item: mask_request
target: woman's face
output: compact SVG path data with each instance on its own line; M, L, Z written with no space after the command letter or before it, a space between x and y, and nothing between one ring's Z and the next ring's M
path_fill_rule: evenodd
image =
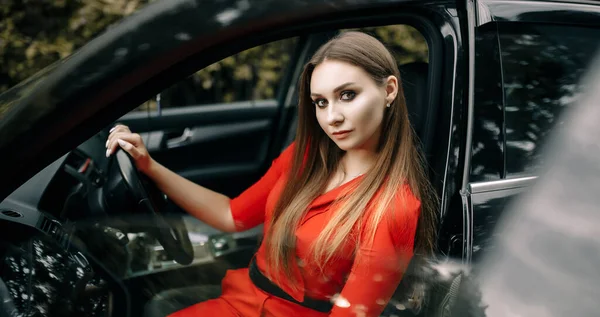
M374 80L361 68L344 62L333 60L327 60L316 66L313 71L310 83L311 98L316 109L316 117L323 131L344 151L355 150L364 150L375 151L381 132L381 125L386 107L395 97L394 89L390 89L390 77L387 84L381 86L376 84ZM394 82L398 83L394 76L390 76Z

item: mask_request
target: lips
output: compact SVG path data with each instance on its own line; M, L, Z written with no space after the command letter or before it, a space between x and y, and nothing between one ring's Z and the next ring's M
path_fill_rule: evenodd
M332 133L335 138L338 139L342 139L348 136L351 131L352 133L352 130L341 130L343 131L339 131Z
M351 130L341 130L343 131L334 132L333 135L343 134L346 133L351 132Z

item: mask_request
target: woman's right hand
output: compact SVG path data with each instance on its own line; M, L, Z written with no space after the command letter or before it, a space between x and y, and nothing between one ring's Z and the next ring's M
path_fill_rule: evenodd
M119 146L125 151L130 154L134 161L137 168L143 173L147 174L153 164L153 160L150 156L146 147L140 135L136 133L132 133L127 126L118 124L109 131L109 136L106 145L107 150L105 155L108 157L114 153Z
M114 154L119 146L132 157L138 170L148 176L165 195L178 206L206 224L224 232L234 232L236 229L230 207L230 199L226 196L203 187L181 176L158 163L151 158L140 135L131 132L126 125L116 125L110 132L106 145L107 149L106 153L107 157Z

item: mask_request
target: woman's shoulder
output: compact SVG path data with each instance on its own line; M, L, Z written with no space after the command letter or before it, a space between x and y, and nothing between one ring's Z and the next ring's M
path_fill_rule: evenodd
M421 202L413 192L408 184L403 184L397 191L390 204L390 208L386 216L387 230L389 233L393 242L398 245L406 246L407 241L413 241L421 211Z
M291 143L282 151L281 156L285 156L286 158L290 159L293 157L294 151L296 147L296 142L294 141Z
M374 204L370 210L370 214L367 221L363 224L363 230L368 230L370 221L376 221L377 231L381 233L381 237L388 236L391 240L384 241L391 241L397 245L406 246L406 242L411 240L414 236L421 210L421 202L406 183L398 187L389 198L377 201L385 206ZM386 208L381 218L376 216L381 207ZM379 192L376 197L382 199L381 192Z
M421 202L419 198L415 195L408 184L403 184L397 191L392 202L393 211L392 215L394 220L399 221L405 221L411 218L418 218L420 214L421 208Z
M293 158L294 152L296 146L294 141L283 150L277 158L273 161L273 165L276 165L283 168L289 168L289 166L291 166Z

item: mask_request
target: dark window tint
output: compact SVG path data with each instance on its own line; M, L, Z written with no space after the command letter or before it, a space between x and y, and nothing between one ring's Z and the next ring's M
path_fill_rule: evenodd
M588 66L595 55L600 41L600 31L588 28L551 25L499 24L499 30L505 98L506 142L506 161L507 177L513 177L525 174L535 174L536 169L544 165L544 158L540 157L540 149L553 127L562 124L561 116L568 105L572 104L577 98L582 89L579 83Z
M504 115L502 106L503 102L502 79L496 25L489 24L477 30L475 44L475 73L474 114L472 152L470 178L471 182L498 180L503 177L504 167L504 138L503 133Z

